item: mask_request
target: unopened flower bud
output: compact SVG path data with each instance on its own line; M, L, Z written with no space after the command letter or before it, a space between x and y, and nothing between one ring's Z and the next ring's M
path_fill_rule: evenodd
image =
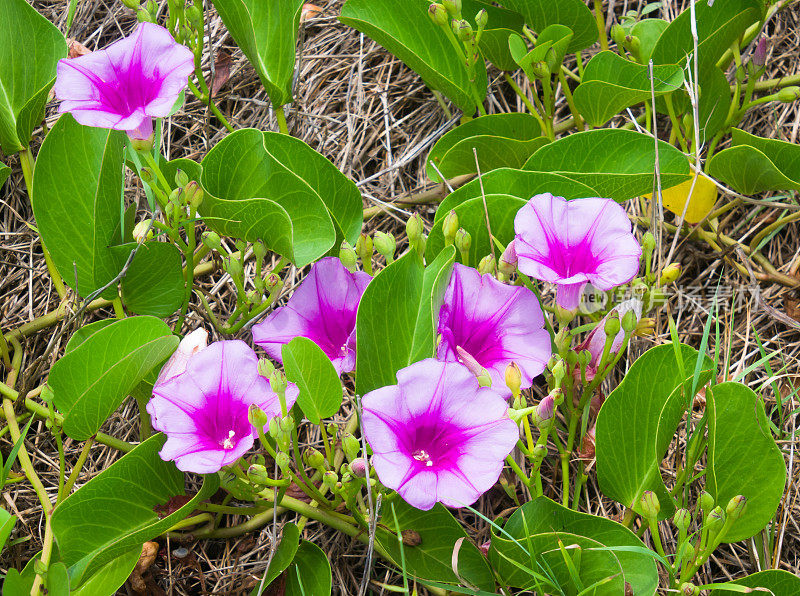
M521 390L521 385L522 379L521 374L521 370L515 362L511 362L505 369L505 380L506 384L511 391L513 396L519 395Z
M154 22L154 19L150 12L146 10L141 9L136 12L137 20L139 23L145 22Z
M254 289L246 292L245 298L247 303L254 305L261 303L261 295L258 290Z
M236 258L228 257L223 259L223 268L229 275L235 279L239 279L243 275L243 270L241 262Z
M453 32L460 41L465 42L471 40L474 34L472 27L468 21L463 19L459 20L454 20L452 23Z
M470 233L463 228L459 228L456 233L454 243L462 258L462 262L465 264L468 262L472 239Z
M714 539L722 528L725 516L724 512L720 506L717 506L710 512L704 522L704 527L707 529L709 537L709 542Z
M367 461L363 458L356 458L351 462L349 466L351 473L355 476L359 478L365 478L367 473Z
M269 379L275 368L271 361L265 358L260 358L258 361L257 370L258 374L263 377Z
M776 97L779 101L786 103L790 103L794 101L800 97L800 87L796 86L790 86L782 89L777 92Z
M459 17L461 13L462 8L462 4L461 0L442 0L442 4L446 10L451 16L455 17Z
M532 416L534 424L541 430L548 429L552 424L555 407L555 400L553 394L549 394L543 398L537 406Z
M306 464L310 467L317 469L324 468L325 458L321 452L314 448L310 446L303 454L303 458Z
M610 36L620 48L623 46L626 35L624 28L619 24L614 24L610 30Z
M636 36L632 35L627 35L624 40L624 47L630 51L634 56L638 56L640 51L641 43L640 39Z
M262 486L270 483L271 478L264 465L253 464L248 467L247 476L251 483Z
M767 51L767 40L765 36L761 36L758 41L755 48L752 58L753 65L757 68L761 68L766 65Z
M673 518L673 522L677 529L682 533L686 533L691 523L691 514L687 509L683 508L677 510Z
M276 416L269 421L268 426L268 434L275 440L280 432L279 424L279 420Z
M191 5L186 8L185 13L186 18L193 28L197 31L203 31L203 16L202 12L196 5Z
M275 459L277 464L279 468L283 474L287 474L291 463L291 458L288 453L282 451L277 453Z
M679 590L681 596L699 596L700 592L700 588L689 582L684 582L680 587L680 592Z
M514 241L511 241L507 246L500 257L497 268L500 273L509 278L516 272L518 259L515 248Z
M207 231L202 234L201 239L202 243L211 250L220 250L221 246L221 240L220 236L216 233L212 231Z
M322 477L322 481L323 485L327 487L331 492L335 492L336 486L339 481L338 475L333 470L328 470L323 473Z
M237 239L234 243L235 247L239 253L243 255L246 252L248 244L245 240L241 239Z
M613 310L606 319L604 327L604 331L607 338L615 338L619 332L621 326L618 312L615 310Z
M373 243L372 238L362 232L357 241L355 247L355 251L361 259L362 263L370 263L373 255Z
M628 334L632 334L635 329L636 329L638 321L637 320L636 313L632 310L627 310L622 317L621 324L622 329Z
M140 5L140 1L138 0L122 0L123 5L124 5L128 8L136 10L139 9Z
M481 259L477 269L480 274L494 274L496 269L496 264L495 259L493 255L487 255Z
M446 26L449 21L449 16L446 9L442 4L434 3L429 6L428 10L428 14L430 18L436 25L441 26Z
M654 236L649 230L643 234L641 242L643 253L650 253L654 250L656 245L656 241Z
M339 253L339 258L344 266L351 272L355 272L357 264L357 255L351 244L346 240L344 240L341 245Z
M288 384L285 374L281 371L275 368L270 375L269 380L271 389L278 394L282 394L286 391Z
M538 61L531 64L531 69L533 74L536 78L541 80L549 78L551 73L549 67L545 61Z
M657 518L660 508L660 503L656 494L652 491L646 490L642 495L640 502L640 508L644 517L650 520Z
M690 540L683 540L676 554L677 558L683 568L690 563L694 558L696 554L695 546L691 542Z
M190 181L185 187L186 203L195 210L199 208L202 203L204 196L204 191L196 181Z
M248 420L252 426L258 429L262 429L269 424L269 419L266 413L256 404L250 404L248 411Z
M563 359L558 358L551 368L552 375L556 386L560 386L561 382L566 374L566 366Z
M654 334L655 328L655 322L653 318L649 317L642 317L637 324L635 330L633 334L639 337L643 337Z
M394 255L396 248L396 240L392 234L391 234L378 231L374 233L373 244L378 253L384 256L388 263L391 263L394 259Z
M174 177L175 183L177 187L185 187L189 182L189 178L187 174L183 170L177 169Z
M666 285L675 282L679 277L681 273L682 268L680 263L671 263L665 267L662 271L659 281L659 285Z
M275 273L271 273L264 279L266 288L270 293L283 284L283 280Z
M424 225L421 216L417 213L416 213L410 217L406 224L406 233L412 248L416 248L420 238L423 234L424 230Z
M177 206L181 205L185 197L184 192L182 188L174 188L170 193L168 197L169 203Z
M132 234L134 241L140 243L153 238L153 229L152 220L146 219L137 223L134 228Z
M742 495L737 495L730 499L726 508L726 515L735 521L742 517L745 511L747 504L747 499Z
M352 462L353 460L357 458L361 450L361 446L358 440L351 433L345 433L342 438L342 448L348 461Z
M459 228L459 219L455 210L451 210L445 217L442 225L442 229L445 245L445 246L449 246L453 244Z
M548 448L544 445L539 444L535 445L532 453L534 460L540 462L546 457L548 453Z
M295 423L294 419L290 413L288 415L279 419L279 427L282 432L286 433L290 433L295 427Z
M475 16L475 21L477 26L479 30L484 30L488 23L488 14L485 9L481 9Z
M485 368L468 352L460 346L456 346L456 352L460 362L466 366L469 370L478 380L480 386L491 386L491 378Z
M699 506L703 513L704 517L708 515L710 511L714 508L714 499L710 493L703 491L700 496L699 501Z

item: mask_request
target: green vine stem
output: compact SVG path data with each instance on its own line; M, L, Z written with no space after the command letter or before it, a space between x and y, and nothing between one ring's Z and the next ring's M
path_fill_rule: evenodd
M276 118L278 124L279 130L282 134L289 135L289 132L285 114L285 109L282 105L280 106L274 106L274 111Z
M601 46L601 50L609 50L609 44L605 24L605 16L602 9L602 0L594 0L594 15L598 30L599 38Z

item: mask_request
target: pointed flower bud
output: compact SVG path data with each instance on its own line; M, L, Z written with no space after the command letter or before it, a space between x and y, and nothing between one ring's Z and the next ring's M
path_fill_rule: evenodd
M691 523L691 515L687 509L683 508L677 510L673 518L673 522L677 529L682 533L686 533Z
M738 520L744 514L747 504L747 499L742 495L737 495L730 500L726 508L726 514L734 521Z
M619 24L614 24L611 28L610 35L617 45L617 46L623 47L626 34L624 28Z
M357 241L355 247L356 252L363 262L370 262L373 255L373 242L371 237L363 233L362 232Z
M211 250L220 250L221 246L221 240L220 236L216 233L212 231L207 231L202 234L201 238L203 244Z
M685 582L680 586L680 590L679 592L681 596L699 596L700 592L700 588L689 582Z
M396 248L396 240L392 234L377 231L374 235L373 244L378 253L384 256L387 262L390 263L394 260L394 255Z
M794 101L800 97L800 87L796 86L790 86L782 89L775 95L778 100L785 103L790 103Z
M604 331L607 337L613 338L619 333L621 325L619 315L616 310L612 310L608 317L606 319L604 326Z
M476 14L475 19L476 24L480 32L487 26L488 20L488 12L484 9L482 9Z
M348 271L355 272L357 264L357 255L351 244L347 240L343 240L339 253L339 258Z
M412 248L416 248L417 245L424 232L424 225L421 216L417 213L416 213L410 217L406 224L406 233Z
M456 346L455 350L459 360L478 380L481 387L489 387L492 383L491 378L487 370L482 366L478 362L472 355L460 346Z
M666 285L672 283L678 279L681 273L682 268L680 263L671 263L665 267L662 271L661 276L659 280L659 285Z
M716 506L708 515L704 522L704 527L708 530L709 542L713 541L716 537L718 533L722 528L725 518L725 514L720 506Z
M351 473L355 476L359 478L365 478L367 473L367 461L363 458L356 458L351 462L349 466Z
M517 266L517 261L518 261L515 249L514 241L512 240L507 246L500 257L497 267L499 272L508 278L509 278L516 272Z
M767 51L767 37L761 36L758 41L755 48L752 59L753 65L757 68L761 68L766 65Z
M487 274L494 275L496 268L496 264L494 256L488 255L481 259L477 269L479 273L483 274Z
M282 451L277 453L275 459L277 464L279 468L283 474L287 474L291 463L291 458L288 453Z
M714 508L714 500L710 493L703 491L700 496L699 501L699 505L703 513L704 517L708 515L710 511Z
M262 486L271 484L274 482L269 473L264 465L256 464L249 465L247 472L247 477L253 484Z
M322 480L323 485L327 487L331 492L336 492L337 484L339 481L338 475L333 470L328 470L323 473Z
M541 80L549 78L551 74L549 67L545 61L538 61L531 64L531 69L533 74L536 78Z
M279 394L284 393L288 386L288 382L284 373L278 369L274 369L271 374L269 379L272 390Z
M236 279L240 279L243 273L243 269L240 261L236 258L229 257L223 259L223 268L232 278Z
M452 23L453 30L457 38L462 42L466 42L472 39L474 34L472 27L468 21L462 19L460 20L454 20Z
M640 500L640 508L644 517L650 520L657 518L660 508L660 503L656 494L652 491L644 491Z
M542 431L549 428L552 424L555 407L555 399L553 394L551 393L541 400L533 414L533 423Z
M151 219L146 219L137 223L134 228L132 234L134 241L140 243L153 238L153 227Z
M269 419L266 413L256 404L251 404L248 410L248 420L252 426L258 429L263 428L269 424Z
M189 178L187 174L181 169L177 169L174 177L175 183L177 187L185 187L189 182Z
M463 264L468 263L472 239L470 233L463 228L459 228L457 231L454 242L457 249L461 255Z
M303 458L306 464L311 467L315 469L323 469L325 462L325 458L321 452L314 448L310 446L303 454Z
M361 446L358 440L351 433L346 433L342 438L342 447L348 461L351 462L357 458L361 450Z
M656 241L654 236L649 230L643 234L641 241L641 246L644 254L651 253L655 249Z
M436 25L441 26L446 26L449 20L449 16L445 8L442 4L434 3L429 6L428 10L428 14L430 18Z
M459 229L459 219L455 210L451 210L445 217L442 226L442 230L444 238L445 246L449 246L453 244L457 233Z
M505 369L505 381L507 386L511 391L513 396L515 397L519 395L521 390L522 377L520 368L515 362L511 362Z

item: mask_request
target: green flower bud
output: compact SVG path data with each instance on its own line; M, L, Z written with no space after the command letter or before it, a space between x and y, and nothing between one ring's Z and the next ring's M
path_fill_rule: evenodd
M624 41L624 45L634 56L638 57L641 45L640 39L636 36L627 35Z
M204 196L204 191L196 181L190 181L185 187L186 201L188 205L196 210L202 203Z
M800 87L796 86L790 86L782 89L775 94L776 98L780 101L786 103L790 103L794 101L800 97Z
M291 463L291 458L288 453L281 451L276 454L276 462L279 468L283 474L287 474Z
M488 255L482 258L478 266L478 272L482 274L494 274L496 270L496 264L494 256Z
M248 245L246 241L242 239L237 239L234 243L235 247L242 255L245 254Z
M471 234L462 228L458 228L455 238L454 243L462 258L462 262L466 264L468 262L471 245Z
M258 360L257 370L258 374L263 377L269 379L275 369L273 363L267 359L263 358Z
M476 24L479 30L483 30L487 26L488 20L488 12L484 9L482 9L476 14L475 19Z
M265 245L261 240L257 240L257 241L253 243L253 252L256 259L261 260L265 257L268 251L267 247Z
M136 14L138 22L154 22L154 18L152 17L150 11L139 9Z
M459 219L455 210L451 210L445 217L443 222L442 229L444 238L445 246L449 246L453 244L459 228Z
M699 501L699 505L703 513L704 517L708 516L710 511L714 508L714 500L712 496L707 492L703 491L700 496Z
M423 234L424 230L424 225L421 216L417 213L416 213L410 217L406 224L406 233L412 248L415 248Z
M174 177L175 183L177 187L185 187L189 183L189 179L187 174L183 170L177 169Z
M662 271L660 279L659 284L663 286L674 282L678 279L681 273L682 268L680 263L671 263L665 267Z
M361 450L361 446L358 440L351 433L345 433L342 438L342 447L348 461L351 462L358 457Z
M636 329L637 323L636 314L633 310L629 310L625 312L622 318L621 323L622 328L626 333L631 334Z
M288 384L285 374L281 371L277 369L274 369L269 377L271 389L279 395L285 393L287 388Z
M282 432L286 433L290 433L295 427L295 422L290 413L286 416L279 419L279 427Z
M268 434L274 439L276 439L280 433L279 422L278 418L274 417L269 421L268 426Z
M620 322L619 315L617 311L612 311L606 320L604 327L604 331L607 338L611 338L613 340L619 332L621 327Z
M462 8L462 4L461 0L442 0L442 4L448 13L452 16L456 18L460 17L461 12Z
M243 274L243 269L240 261L236 258L229 257L225 257L223 260L223 268L229 275L235 279L239 279Z
M139 0L122 0L123 5L131 9L138 10L140 6L140 4Z
M187 7L185 11L185 15L187 19L193 28L197 31L203 31L203 12L196 6L192 5Z
M248 419L251 425L257 429L261 429L265 426L269 424L269 419L266 413L256 404L250 404L248 411Z
M745 511L747 504L747 499L742 495L737 495L730 499L726 508L726 515L735 521L741 518Z
M673 522L677 529L682 533L686 533L691 523L691 516L690 512L686 509L682 508L677 510L673 518Z
M681 584L679 592L681 596L699 596L700 592L700 588L689 582L685 582Z
M541 461L547 456L548 452L547 447L544 445L538 444L534 446L533 452L533 456L535 461Z
M248 467L247 476L251 483L258 485L265 485L270 484L271 478L264 465L253 464Z
M704 527L707 529L710 543L714 539L722 528L724 522L725 514L721 507L717 506L710 512L704 522Z
M543 80L549 78L551 74L549 67L545 61L538 61L531 64L531 69L534 76L538 79Z
M327 487L331 492L336 492L337 484L339 481L338 475L333 470L328 470L323 473L322 480L323 485Z
M394 255L396 248L396 240L392 234L391 234L378 231L374 233L373 244L378 253L384 256L389 264L394 260Z
M246 300L249 304L255 305L261 303L261 296L258 290L253 289L248 291L245 296Z
M449 16L446 9L442 4L434 3L429 6L428 10L428 14L430 18L436 25L440 26L444 26L448 25L449 20Z
M624 28L619 24L614 24L610 30L610 36L620 48L623 46L626 35Z
M201 239L202 243L211 250L220 250L222 245L220 236L216 233L212 231L207 231L202 234Z
M340 246L339 258L344 266L351 272L355 272L357 265L357 255L351 244L345 239Z
M654 236L649 230L643 234L641 242L643 253L648 252L652 253L656 245L656 241Z
M474 34L472 27L468 21L462 19L460 20L454 20L451 25L452 25L453 31L457 38L462 42L466 42L472 39Z
M370 263L373 255L373 243L372 238L363 233L359 237L355 246L355 252L358 254L363 264Z
M644 492L640 500L640 506L643 516L649 520L656 519L660 510L660 503L658 498L654 492L649 490Z
M146 167L142 167L139 172L140 178L143 182L149 186L153 186L156 181L155 177L151 169Z
M423 234L418 240L415 246L413 246L419 256L420 259L424 261L425 252L426 248L427 240L427 236Z
M134 241L139 242L143 242L153 238L153 227L151 219L146 219L137 223L134 228L132 234Z
M321 452L314 448L310 447L303 452L303 459L307 465L315 469L319 469L324 468L325 462L325 458Z
M696 553L695 548L689 540L684 540L681 544L676 555L679 562L682 567L687 566L693 559Z
M185 199L184 192L182 188L176 188L171 191L167 200L174 205L178 206L182 204L183 200Z
M560 386L561 382L566 374L566 366L563 359L558 358L553 364L551 368L552 375L556 386Z

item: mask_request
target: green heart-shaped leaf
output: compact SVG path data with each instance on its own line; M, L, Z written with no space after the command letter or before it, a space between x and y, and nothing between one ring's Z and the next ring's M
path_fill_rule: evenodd
M299 545L291 565L286 570L285 596L330 596L332 588L332 575L330 563L326 554L320 547L310 541L303 541Z
M122 297L126 306L134 313L164 318L174 313L181 305L185 296L185 283L180 250L173 244L153 241L143 243L138 249L121 283ZM137 247L136 243L128 243L123 245L112 247L112 251L124 263L132 250Z
M740 589L725 589L725 585L732 586L743 586L749 588L763 588L770 592L764 592L765 595L769 593L775 596L787 596L800 593L800 577L794 574L784 570L769 569L749 575L745 577L717 587L714 591L715 596L736 596L742 593Z

